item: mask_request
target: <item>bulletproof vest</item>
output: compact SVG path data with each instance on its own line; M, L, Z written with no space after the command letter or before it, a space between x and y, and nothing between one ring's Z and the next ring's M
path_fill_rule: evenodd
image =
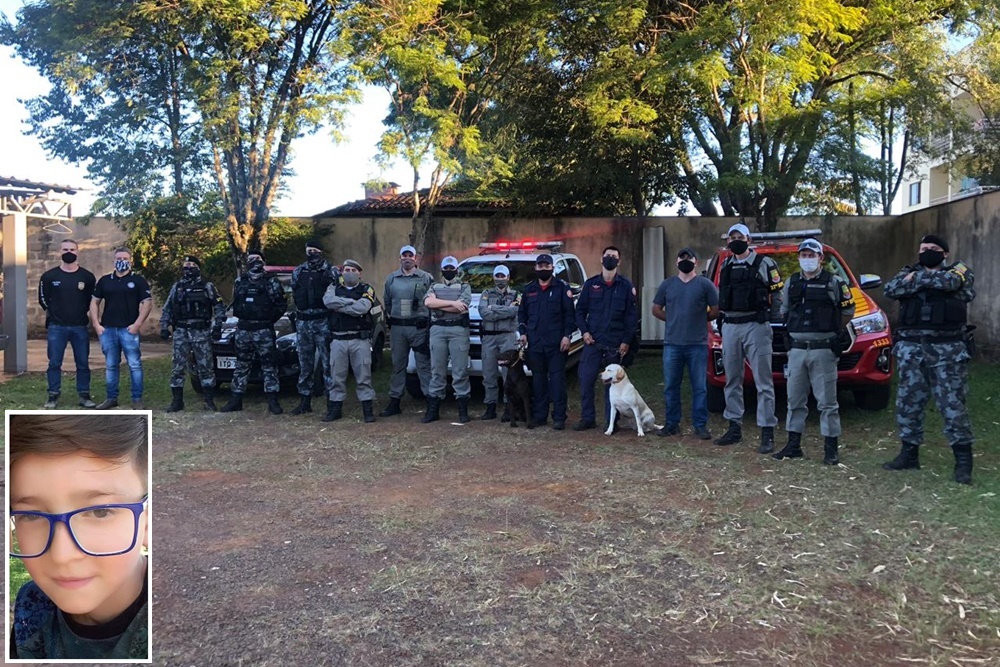
M833 281L833 275L823 269L817 277L808 280L800 273L794 274L789 282L788 295L788 331L793 332L813 332L818 333L827 332L834 333L840 329L840 316L839 303L831 293L830 285Z
M900 309L899 329L963 330L967 320L967 303L956 298L955 293L933 289L922 291L899 299Z
M457 301L461 296L463 289L463 284L459 279L450 284L440 283L434 284L434 294L439 299L449 301ZM431 321L444 320L452 320L462 316L452 312L447 312L431 308Z
M357 316L339 312L330 312L330 331L337 333L369 331L373 330L373 321L370 309L365 315ZM339 283L335 288L335 295L343 298L360 299L370 287L363 282L352 288Z
M423 302L428 290L429 282L426 276L419 274L406 276L391 274L385 288L391 303L384 304L389 310L390 316L406 319L416 317L427 318L428 310Z
M255 281L248 278L238 280L234 289L234 299L233 310L236 317L241 320L254 320L269 321L274 319L273 315L275 306L271 301L268 291L268 280L266 277Z
M515 290L509 288L504 295L497 288L489 288L482 293L479 306L481 312L484 306L488 305L501 306L508 306L512 305L518 296ZM517 330L517 315L507 319L492 321L487 321L483 320L481 323L481 330L489 332L512 332Z
M726 312L758 312L767 311L770 307L768 285L760 278L759 268L764 256L758 254L752 263L731 261L721 269L719 289L720 309Z
M325 266L320 270L312 270L304 267L298 274L293 290L293 298L297 311L318 310L324 310L323 297L327 288L332 282L329 269Z
M214 302L207 289L207 284L204 280L191 283L182 280L178 285L175 294L175 320L179 322L192 321L211 322Z

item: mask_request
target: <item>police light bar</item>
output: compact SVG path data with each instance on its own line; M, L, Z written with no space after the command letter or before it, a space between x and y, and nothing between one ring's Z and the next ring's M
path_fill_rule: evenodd
M526 241L514 242L503 241L499 242L484 242L479 244L480 250L511 251L542 250L557 250L563 246L563 242L559 241Z
M760 241L789 239L802 239L821 236L823 232L821 229L810 229L806 230L797 230L778 232L769 232L755 233L751 231L751 239L753 242ZM719 238L728 239L728 234L724 234Z

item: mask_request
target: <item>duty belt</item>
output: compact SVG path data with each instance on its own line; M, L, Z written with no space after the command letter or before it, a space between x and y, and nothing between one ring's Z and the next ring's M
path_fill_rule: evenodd
M411 318L389 317L389 324L392 326L414 326L420 329L427 328L428 324L428 318L423 317Z
M308 321L322 319L328 317L330 311L324 312L314 313L310 313L299 311L297 311L296 315L297 319L304 321Z
M201 330L206 330L212 327L210 323L202 320L189 320L177 322L175 326L179 328Z
M438 320L433 320L431 323L432 326L443 326L447 327L454 326L469 326L469 318L467 316L459 318Z
M791 348L808 350L815 349L831 349L836 340L835 338L811 341L803 341L791 340Z
M723 319L724 324L737 324L754 322L758 322L758 314L750 314L752 315L736 316L736 317L725 315Z
M354 332L342 332L332 333L331 336L333 340L344 340L365 339L369 339L371 335L371 331L358 331Z
M903 332L898 332L897 341L925 344L963 342L966 336L962 333L958 333L940 336L927 335L913 336L908 336Z
M273 327L273 325L270 321L252 320L239 320L236 327L239 329L251 331L268 329Z

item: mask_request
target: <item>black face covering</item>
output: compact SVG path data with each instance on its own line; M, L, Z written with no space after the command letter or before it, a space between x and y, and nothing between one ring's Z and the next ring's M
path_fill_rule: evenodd
M322 254L318 253L307 253L306 259L308 263L311 268L317 268L321 266L324 260Z
M192 267L182 267L182 273L184 278L191 280L197 279L200 275L200 268L196 266Z
M683 273L689 273L694 270L695 265L693 261L685 259L677 263L678 269Z
M728 247L734 255L740 255L746 252L749 246L747 242L743 240L736 240L729 242Z
M611 256L604 256L602 259L602 265L605 269L609 271L613 270L618 267L619 263L619 259L615 257Z
M553 269L536 269L535 274L538 280L544 281L550 280L553 274Z
M251 275L256 277L264 274L264 264L263 260L259 259L255 259L249 261L247 265L248 271Z
M926 250L919 253L919 263L926 268L932 268L940 265L944 260L944 254L942 251L934 250Z
M67 264L71 264L75 263L78 257L76 253L70 252L64 252L61 256L62 261Z
M448 281L452 280L456 277L458 273L457 269L442 269L442 276Z

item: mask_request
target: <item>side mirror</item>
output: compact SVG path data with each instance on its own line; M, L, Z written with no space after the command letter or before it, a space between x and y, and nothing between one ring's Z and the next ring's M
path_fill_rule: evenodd
M881 286L882 282L880 276L875 274L861 274L859 278L859 285L862 290L866 290L875 288Z

